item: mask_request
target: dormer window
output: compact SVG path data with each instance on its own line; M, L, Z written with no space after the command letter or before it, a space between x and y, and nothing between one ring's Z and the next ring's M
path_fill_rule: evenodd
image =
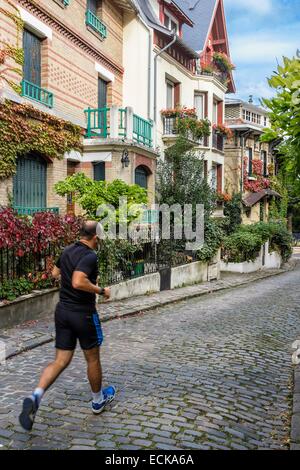
M176 34L179 35L179 23L169 12L165 12L164 15L164 26L171 31L174 30L175 30Z

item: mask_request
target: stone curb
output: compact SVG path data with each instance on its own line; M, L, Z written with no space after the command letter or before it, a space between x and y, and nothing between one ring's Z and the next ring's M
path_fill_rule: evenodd
M293 408L291 422L290 447L290 450L300 450L300 364L294 368L294 379L293 402Z
M224 290L236 288L264 279L278 275L280 275L292 270L296 267L296 262L279 271L274 273L263 272L255 278L231 283L226 285L211 287L212 289L206 288L201 291L180 295L180 291L173 299L169 299L158 301L147 306L140 306L136 308L133 308L120 314L105 315L101 321L104 322L136 315L141 314L147 311L155 310L160 307L205 295ZM9 351L6 357L6 360L43 345L54 341L54 335L43 335L43 336L29 341L20 347ZM299 414L299 432L300 430L300 412Z

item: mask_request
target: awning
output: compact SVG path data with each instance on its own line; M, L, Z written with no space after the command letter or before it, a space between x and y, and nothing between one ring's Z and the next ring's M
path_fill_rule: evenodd
M249 195L243 198L243 204L247 207L251 207L253 206L263 199L263 198L271 196L279 198L283 197L280 194L273 190L269 189L266 189L256 193L252 193Z

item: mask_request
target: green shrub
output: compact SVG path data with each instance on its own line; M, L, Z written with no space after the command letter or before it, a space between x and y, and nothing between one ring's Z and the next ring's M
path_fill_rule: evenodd
M221 246L222 241L224 237L224 232L222 228L222 220L220 223L217 221L212 219L208 219L205 224L205 241L203 247L197 252L197 257L199 261L208 261L214 257Z
M226 237L223 242L222 252L224 261L229 262L238 263L248 261L254 261L258 256L263 242L261 236L258 234L248 232L244 230L240 230Z
M277 251L281 256L283 261L287 261L290 257L292 253L292 236L284 223L278 223L272 222L268 223L262 222L250 225L241 225L238 230L224 239L222 250L223 259L227 262L235 262L254 261L259 254L261 246L269 240L270 242L269 247L270 251Z
M273 223L274 229L272 236L270 240L270 249L279 252L284 262L288 261L292 254L292 249L293 241L292 234L288 230L285 224L279 223L281 224L277 224Z
M242 208L241 198L240 194L235 194L230 201L226 201L224 204L224 213L226 222L226 227L224 227L225 231L228 235L236 231L237 228L241 225L242 221L242 217L241 215L242 211L241 206Z

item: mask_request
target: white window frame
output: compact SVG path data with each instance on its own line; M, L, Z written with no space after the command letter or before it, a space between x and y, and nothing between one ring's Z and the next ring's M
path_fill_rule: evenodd
M165 25L165 20L164 22L164 26L171 31L171 21L173 21L176 25L176 34L179 35L179 22L169 11L165 11L164 14L166 20L166 16L167 17L169 21L168 22L168 26Z
M170 80L166 79L166 109L173 109L175 105L175 95L174 97L175 89L175 84ZM169 87L172 87L172 104L170 107L168 104L168 91Z
M211 189L217 191L217 164L215 164L213 163L211 167L210 173L211 177L210 179L211 181Z
M196 110L198 119L205 119L205 94L200 92L201 93L196 92L198 93L194 93L194 106ZM199 116L198 111L196 104L196 97L201 97L202 99L202 107L201 116Z
M215 100L214 99L213 104L212 121L213 125L216 124L217 126L218 122L218 102L219 101Z

